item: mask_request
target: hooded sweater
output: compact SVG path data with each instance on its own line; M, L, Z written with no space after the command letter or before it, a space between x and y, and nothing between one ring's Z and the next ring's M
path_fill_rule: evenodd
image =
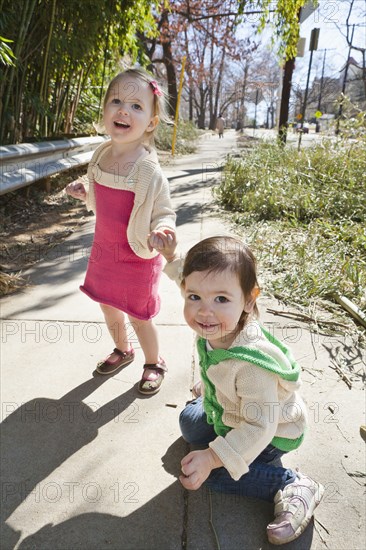
M284 451L289 451L297 448L302 442L307 421L305 404L298 393L300 385L300 369L288 349L260 326L258 322L252 320L243 330L229 349L209 349L206 341L199 337L197 344L200 361L201 375L204 386L203 406L209 423L213 424L217 437L210 446L219 457L235 481L248 472L250 463L270 444Z

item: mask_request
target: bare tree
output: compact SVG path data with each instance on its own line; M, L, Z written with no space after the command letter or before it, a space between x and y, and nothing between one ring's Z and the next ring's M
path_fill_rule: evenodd
M352 49L353 50L360 52L362 59L361 72L361 76L364 92L364 99L366 99L366 48L364 42L362 46L355 44L355 29L365 27L365 23L351 23L352 14L357 16L357 20L364 21L366 14L366 3L364 2L364 6L362 9L358 3L357 8L358 13L355 14L355 0L349 0L348 12L346 20L346 33L337 25L337 28L346 39L349 49L348 63L351 56ZM344 89L347 79L347 66L344 81ZM364 32L359 34L364 38Z

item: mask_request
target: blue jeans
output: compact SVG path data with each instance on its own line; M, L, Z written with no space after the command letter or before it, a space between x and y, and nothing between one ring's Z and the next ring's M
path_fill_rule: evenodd
M212 490L236 495L253 497L272 502L277 491L284 488L288 484L296 480L296 473L290 469L272 464L283 456L284 452L269 444L249 466L249 472L243 475L239 480L235 481L224 467L213 469L205 485ZM200 397L187 405L180 414L180 427L184 440L193 445L206 446L217 437L212 425L207 423L207 418L202 405L202 398Z

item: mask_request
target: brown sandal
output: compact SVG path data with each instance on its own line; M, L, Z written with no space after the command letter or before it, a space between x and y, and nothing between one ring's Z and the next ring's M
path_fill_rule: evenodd
M96 371L100 374L104 375L108 375L114 373L119 369L126 366L131 363L134 359L135 354L133 349L127 352L123 352L116 348L115 347L113 351L108 358L101 362L97 366ZM114 352L119 357L115 361L111 361L109 358Z
M142 378L139 383L138 387L138 391L142 394L147 395L151 395L155 394L159 391L166 372L168 372L164 359L160 359L158 363L154 364L144 364L142 369L150 369L156 372L158 376L155 380L149 380Z

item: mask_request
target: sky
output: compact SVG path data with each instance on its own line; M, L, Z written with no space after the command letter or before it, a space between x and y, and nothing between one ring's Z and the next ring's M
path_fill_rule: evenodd
M301 24L300 31L300 35L306 39L305 57L297 60L297 65L299 69L305 66L307 71L309 63L310 52L309 51L310 35L313 28L320 28L318 48L313 54L313 63L320 65L317 61L323 59L325 49L327 50L325 72L326 76L332 76L344 66L347 59L349 48L345 37L346 31L346 21L350 4L350 0L320 0L318 8ZM350 20L350 24L356 23L355 29L353 43L358 46L366 48L366 0L355 0ZM360 64L362 59L361 53L353 49L350 55Z
M313 54L310 78L310 84L315 77L321 77L324 54L326 58L324 76L339 78L340 71L346 62L349 50L346 39L343 35L346 35L346 21L351 0L318 0L318 6L300 26L300 36L306 39L304 57L297 57L293 77L293 85L298 85L305 88L309 66L310 54L309 47L312 28L320 28L318 48ZM355 29L353 44L362 47L366 47L366 0L355 0L350 23L358 25ZM264 47L268 47L270 41L271 31L268 27L259 37ZM265 111L264 104L259 104L258 109L258 123L264 123ZM350 55L361 65L361 53L353 49ZM255 107L248 104L248 116L252 116Z

